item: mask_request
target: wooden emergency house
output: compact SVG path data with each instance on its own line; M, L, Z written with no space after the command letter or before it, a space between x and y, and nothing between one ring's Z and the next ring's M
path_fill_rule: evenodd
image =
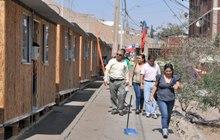
M71 23L64 19L41 0L0 0L0 139L6 139L18 133L23 128L33 123L55 104L55 100L60 96L71 93L80 88L82 84L92 80L94 76L97 76L99 69L100 61L98 53L98 48L97 46L100 42L100 47L103 48L107 45L99 39L99 43L97 43L97 39L93 34L84 32L76 23Z
M16 128L18 129L26 123L34 122L41 114L42 116L44 110L55 104L56 90L56 69L57 25L66 25L64 26L72 29L73 25L62 18L54 11L48 7L45 3L40 0L1 0L0 4L0 79L0 133L4 134L5 130L10 135L13 135L20 130L13 130ZM72 84L78 85L72 81L69 81ZM9 135L0 137L9 138ZM74 66L73 67L69 72L73 71ZM77 65L75 62L71 65ZM38 113L38 116L34 115ZM70 33L75 34L70 31Z
M99 44L101 51L102 59L104 67L105 66L111 58L111 50L110 45L109 45L105 42L100 39L100 43ZM101 63L101 60L98 60L99 66L99 71L100 75L104 75L103 70L103 68L101 67L103 67Z
M98 69L99 67L97 59L98 60L99 60L98 51L98 44L97 44L99 40L94 34L90 33L88 33L90 38L90 47L91 45L90 50L91 48L90 53L90 75L91 79L93 79L97 77L98 75L99 69Z
M49 19L40 15L44 12L33 10L38 7L37 4L30 4L34 1L25 4L20 0L15 1L9 0L0 1L1 10L0 15L1 13L0 27L1 33L0 38L1 50L1 75L0 79L1 83L0 97L1 99L0 105L2 109L2 114L1 123L11 122L15 118L19 116L24 116L34 111L39 108L54 102L55 84L55 52L56 42L53 41L56 39L56 25Z
M107 56L105 57L110 58L111 56L111 49L109 45L105 42L104 41L100 41L100 45L102 56Z
M81 85L85 83L90 81L89 72L89 60L90 52L89 54L90 48L88 37L89 39L88 34L83 35L85 36L80 36L79 57L79 77L80 83Z
M83 44L82 39L87 34L76 24L71 22L72 26L60 25L57 26L57 34L56 63L56 84L57 90L60 96L65 95L63 94L68 94L75 91L79 89L80 85L79 81L80 79L79 74L80 56L79 52L82 45Z

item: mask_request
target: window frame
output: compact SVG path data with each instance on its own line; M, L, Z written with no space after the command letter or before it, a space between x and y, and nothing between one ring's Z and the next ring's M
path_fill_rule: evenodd
M71 61L72 59L72 44L71 46L72 42L72 32L71 34L69 30L68 35L68 60Z
M90 41L86 40L84 46L84 58L85 60L89 58L89 42Z
M71 45L73 50L72 51L72 61L75 61L76 57L76 35L73 35L71 41L72 39L72 45Z
M65 61L69 61L69 40L68 37L69 39L68 35L69 37L68 33L69 34L68 30L65 30L64 35L64 57Z
M31 56L32 36L31 28L33 27L31 25L32 21L31 23L32 19L31 16L25 13L23 13L22 16L21 26L22 32L22 41L21 54L22 52L21 59L21 63L24 64L30 64L31 62ZM24 47L24 39L25 37L26 39L26 47ZM26 20L26 27L24 30L24 28L25 25L24 20ZM24 31L26 29L26 36L24 37ZM24 53L25 51L25 55Z
M42 37L43 41L42 40L43 44L42 59L43 63L49 65L49 34L50 26L47 24L43 24L43 39Z

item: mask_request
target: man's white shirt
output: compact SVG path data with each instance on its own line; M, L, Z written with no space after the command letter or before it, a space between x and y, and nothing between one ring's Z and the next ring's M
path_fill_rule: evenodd
M160 68L158 64L155 62L154 66L149 65L149 63L145 63L142 68L141 71L141 75L144 75L144 80L149 81L156 81L156 75L161 74Z
M127 83L129 80L128 67L126 62L125 60L119 61L116 60L116 58L112 58L108 63L106 66L106 67L105 73L104 80L108 81L110 79L108 78L119 79L125 79Z

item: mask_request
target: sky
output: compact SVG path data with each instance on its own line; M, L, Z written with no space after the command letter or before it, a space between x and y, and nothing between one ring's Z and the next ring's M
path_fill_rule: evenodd
M145 20L148 26L152 26L157 27L162 25L164 26L168 23L172 23L183 24L181 22L187 22L187 19L183 17L184 13L184 12L188 12L188 10L174 2L175 0L125 0L127 1L127 9L130 16L132 20L129 19L129 26L133 27L134 28L140 28L136 25L139 25L140 21L141 21ZM116 0L57 0L60 4L63 1L65 6L77 12L91 14L100 19L113 21L114 19L114 1ZM169 9L164 2L164 1L168 2L167 3L178 17L179 17L181 21L180 22ZM190 0L176 0L177 1L188 7L188 1Z

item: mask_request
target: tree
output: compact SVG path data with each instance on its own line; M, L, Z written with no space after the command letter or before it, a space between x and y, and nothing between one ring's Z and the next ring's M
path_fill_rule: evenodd
M174 53L172 58L169 58L174 65L175 71L181 75L181 80L184 86L184 87L181 93L178 97L182 110L185 114L184 116L189 120L194 123L196 123L211 126L216 126L220 127L220 118L216 120L208 120L200 116L198 112L192 112L191 109L192 107L202 109L204 110L210 108L217 108L220 112L220 64L219 60L215 59L215 56L218 56L220 53L220 49L215 46L214 40L211 40L204 38L188 39L184 40L180 46L173 51ZM213 59L209 60L210 56ZM203 73L199 71L199 70L203 71Z
M186 33L186 31L184 29L184 25L181 26L177 24L168 23L166 26L161 26L157 28L157 33L158 31L157 36L161 39L162 39L166 38L170 36L174 36L185 35Z
M219 33L215 36L214 45L215 47L219 47L220 45L220 34Z
M153 27L153 25L151 25L150 32L150 38L154 38L154 35L155 31Z

